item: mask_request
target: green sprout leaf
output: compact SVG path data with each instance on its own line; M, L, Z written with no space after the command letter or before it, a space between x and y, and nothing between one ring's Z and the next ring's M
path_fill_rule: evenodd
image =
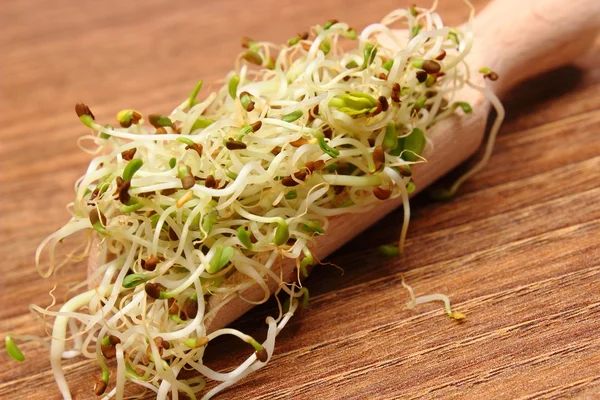
M195 86L188 98L188 107L192 107L197 104L196 98L203 85L203 81L201 79Z
M250 249L252 248L252 243L251 239L250 234L246 227L242 226L237 229L237 236L240 241L245 248Z
M295 121L299 119L303 115L303 111L299 110L292 112L283 116L282 119L284 122L288 122L290 123Z
M387 124L383 142L383 146L387 149L395 149L398 145L398 137L395 124L392 120Z
M275 245L280 246L286 243L290 237L289 230L288 226L285 220L281 219L278 223L278 225L275 231L273 242Z
M153 275L145 274L130 274L125 277L123 281L122 286L127 289L133 288L141 284L145 283L153 277Z
M126 166L123 171L122 177L124 181L131 181L131 178L132 180L134 174L143 166L143 162L140 158L135 158L128 162Z
M377 53L377 48L373 45L369 43L368 42L365 46L363 53L363 61L362 68L363 70L370 66L371 64L374 60Z
M240 77L236 74L229 80L228 87L228 92L231 98L235 99L237 95L237 89L240 81Z
M25 358L23 354L20 350L16 343L15 343L10 335L5 336L5 344L6 350L10 357L16 361L20 362L24 362Z
M378 248L380 253L385 256L388 257L399 257L400 254L398 246L384 245L383 245Z
M392 69L394 62L394 60L392 59L390 59L383 63L382 67L388 71L388 72Z
M466 102L458 101L460 102L455 102L452 107L455 108L460 107L466 115L467 114L471 114L473 110L470 104Z
M422 153L426 144L426 141L424 132L418 128L414 128L411 132L407 137L401 139L402 144L402 148L405 152L402 154L402 158L407 161L418 161L419 159L418 155Z

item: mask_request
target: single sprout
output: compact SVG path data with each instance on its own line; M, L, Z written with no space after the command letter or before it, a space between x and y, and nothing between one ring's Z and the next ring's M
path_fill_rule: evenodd
M320 135L317 136L319 146L323 152L327 154L331 157L334 158L339 156L339 150L329 146L325 141L325 140L324 136Z
M242 54L242 58L252 64L258 65L259 66L263 64L263 59L260 54L259 54L255 51L248 51Z
M192 140L186 137L181 136L183 137L178 137L176 140L179 142L183 143L189 146L194 146L196 143Z
M291 113L287 114L282 117L282 120L289 123L293 122L299 119L303 115L303 111L299 110L298 110Z
M400 252L398 246L387 245L383 245L378 248L380 253L385 256L388 257L398 257L400 256Z
M415 5L413 5L409 7L410 14L414 17L416 17L418 14L418 12Z
M247 92L242 92L240 95L240 102L242 106L245 110L249 112L253 110L255 105L254 101L252 99L252 95L251 95Z
M240 81L240 77L236 74L230 78L228 85L228 92L231 98L235 99L237 95L237 89Z
M458 107L460 107L466 115L467 114L471 114L472 112L472 108L470 104L466 102L460 101L458 102L453 103L452 108L455 109Z
M286 243L290 237L289 230L288 226L285 220L281 219L277 222L277 227L275 230L274 238L273 239L273 243L278 246L280 246Z
M396 129L396 125L394 121L390 121L386 126L385 137L384 135L383 144L384 148L389 149L395 149L398 145L398 137Z
M369 43L368 42L365 46L363 53L363 63L361 69L365 69L372 64L377 54L377 47Z
M253 39L247 36L242 36L240 40L240 43L243 48L248 48L254 51L258 50L258 43Z
M162 285L155 283L146 283L144 289L147 295L152 298L158 300L163 300L168 299L171 297L166 290L166 288Z
M192 188L195 184L195 179L191 171L190 167L180 162L177 168L178 178L181 180L182 188L186 190Z
M379 102L372 96L366 93L358 92L351 92L345 94L333 97L328 104L331 107L336 108L340 111L351 116L361 116L375 111Z
M93 128L95 118L88 106L82 103L77 103L75 107L75 110L77 115L84 125L85 125L90 128Z
M483 67L478 71L484 75L484 78L486 78L492 81L496 81L499 77L499 75L495 72L491 70L491 69L487 67Z
M302 250L304 257L301 261L300 264L300 271L303 277L305 278L309 275L307 267L314 264L314 259L313 255L307 247L304 247Z
M301 290L302 295L302 299L300 304L302 308L306 309L308 307L309 301L309 292L308 288L304 287Z
M325 231L319 222L320 221L309 221L303 224L302 225L302 229L308 232L315 234L323 234L326 232Z
M92 226L96 231L104 235L105 235L109 232L106 229L107 219L105 215L97 208L93 208L89 214L89 219Z
M22 362L26 359L25 358L23 354L20 350L16 343L13 340L11 335L6 335L5 340L5 346L6 350L10 357L16 361L21 362Z
M171 126L172 122L170 118L168 117L156 114L149 114L148 117L148 121L153 127L157 128Z
M236 233L238 238L244 247L250 250L253 248L252 243L250 235L246 227L242 226L238 228Z
M392 68L394 63L394 60L392 59L390 59L383 63L382 67L389 72Z
M204 118L198 118L191 127L190 132L193 132L199 129L203 129L209 126L216 121L213 120Z
M138 124L142 117L140 113L134 110L130 109L126 109L118 112L116 118L122 128L127 128L134 124Z
M199 80L201 81L198 81L188 98L188 107L190 108L194 106L199 103L196 100L196 98L203 85L203 80Z
M459 39L459 34L457 30L453 28L450 28L448 35L448 39L452 41L456 46L458 46L460 42Z
M424 27L420 24L416 24L418 25L413 26L411 30L411 38L413 38L418 35L421 30Z
M323 26L323 30L327 30L333 26L333 25L338 23L339 21L336 19L329 19Z
M154 277L153 275L149 274L128 274L124 279L122 284L123 288L130 289L135 287L146 282Z
M223 246L217 245L214 252L209 264L209 268L207 268L207 273L214 274L218 272L229 263L233 255L234 249L229 246L224 248Z
M134 174L143 166L143 160L139 159L140 158L136 158L128 162L123 171L122 178L122 179L127 182L132 180Z
M351 62L347 63L345 67L348 69L358 68L358 64L354 61L349 61Z

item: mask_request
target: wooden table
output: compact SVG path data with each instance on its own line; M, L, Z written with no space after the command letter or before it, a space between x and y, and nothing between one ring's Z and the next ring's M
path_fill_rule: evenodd
M328 259L346 272L327 266L318 267L306 282L313 299L305 315L295 318L278 339L275 356L267 366L219 397L274 399L463 398L479 399L580 397L600 399L600 48L597 44L593 52L574 61L574 65L550 73L513 91L505 101L508 114L491 161L485 170L467 183L450 203L433 203L422 197L415 199L406 255L399 259L380 259L375 247L396 240L402 216L397 211ZM32 261L36 245L69 218L64 205L73 198L72 186L91 158L77 148L76 141L85 131L73 112L73 104L82 100L91 106L99 121L110 120L119 109L132 107L147 112L167 112L185 96L199 78L216 83L238 52L238 38L243 35L281 42L312 24L334 17L360 28L389 12L389 1L258 0L253 2L197 1L93 2L12 0L2 3L0 127L1 216L0 332L44 335L44 329L28 311L27 304L49 305L53 282L39 278ZM28 361L18 365L1 353L0 398L50 399L59 397L49 367L48 352L37 343L22 345ZM408 297L400 282L403 275L418 294L442 292L451 296L456 309L469 315L462 325L447 318L438 305L428 304L411 313L405 306ZM92 361L77 359L65 362L67 378L77 399L93 398L91 374L100 373ZM271 302L246 315L236 326L260 338L265 336L264 318L275 311ZM207 362L214 367L233 366L249 353L235 341L222 341L224 358L211 351ZM448 23L460 23L467 14L460 0L442 1L439 8ZM66 266L60 277L75 282L86 275L83 263ZM475 1L480 10L486 1Z

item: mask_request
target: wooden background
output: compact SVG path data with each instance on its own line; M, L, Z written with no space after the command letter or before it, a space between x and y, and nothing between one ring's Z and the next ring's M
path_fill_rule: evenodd
M396 240L402 216L396 212L335 254L328 260L344 268L345 274L330 266L318 267L306 282L313 297L308 311L293 320L277 341L275 358L264 368L218 398L271 399L462 398L483 399L579 397L600 399L600 53L597 41L594 50L572 64L519 87L505 99L508 114L489 167L465 185L458 196L449 203L433 203L422 197L415 199L406 256L400 259L381 259L375 247ZM136 108L145 113L166 112L184 98L199 78L215 83L231 65L241 35L281 42L310 25L334 17L360 28L379 19L399 2L344 0L177 1L151 0L136 2L109 0L95 2L7 0L1 6L0 188L1 192L0 337L6 332L43 335L44 329L27 310L29 302L47 306L53 282L40 279L32 262L36 245L69 218L64 206L73 196L73 181L82 174L90 158L76 148L76 139L86 132L72 111L75 102L87 102L100 121L108 121L121 108ZM54 399L59 397L49 369L48 352L37 343L22 345L28 361L19 365L0 354L0 398ZM439 291L450 295L457 310L469 315L462 325L447 318L438 305L428 304L411 313L404 307L408 296L399 283L402 274L420 295ZM68 380L77 399L93 398L91 375L100 373L92 362L76 359L65 362ZM249 350L235 341L222 340L221 357L211 348L208 365L228 368L246 357ZM271 302L247 315L235 325L262 339L265 333L264 318L275 310ZM444 0L439 7L447 23L461 23L467 14L461 0ZM84 277L85 269L81 264L68 266L61 278L76 280ZM487 1L475 1L479 10Z

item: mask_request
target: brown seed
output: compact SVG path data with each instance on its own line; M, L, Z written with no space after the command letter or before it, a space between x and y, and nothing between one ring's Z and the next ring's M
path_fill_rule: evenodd
M262 349L262 350L255 352L257 359L261 362L266 362L268 359L268 354L265 348Z
M134 157L137 150L136 148L132 148L132 149L124 151L121 154L123 159L127 161L131 161Z
M331 127L327 126L323 128L323 132L324 136L328 139L331 139L332 137L332 131Z
M380 73L379 78L379 79L383 80L387 80L388 76L388 75L384 73Z
M177 234L173 229L172 227L169 227L169 238L174 241L177 241L179 239Z
M399 103L401 101L400 98L401 87L400 86L398 83L394 83L392 88L391 99L395 102Z
M446 52L445 50L441 50L443 51L434 59L438 60L442 61L446 56Z
M154 283L146 283L144 289L148 296L155 299L159 299L162 291L166 288L160 284Z
M106 216L100 211L96 208L94 208L90 211L89 215L89 219L91 224L93 225L98 222L100 221L103 226L106 226L107 220Z
M258 65L262 65L263 61L262 57L257 53L253 51L246 51L242 56L242 58L252 64Z
M397 168L399 168L399 171L402 176L408 177L412 176L412 171L410 167L406 165L401 165Z
M142 115L135 111L132 111L131 118L131 123L136 124L138 124L141 119L142 119Z
M110 341L111 345L116 346L116 345L121 343L121 341L119 337L113 335L109 335L109 343Z
M156 267L159 260L155 255L151 255L147 260L143 260L141 261L141 265L144 270L150 271L154 271Z
M290 142L290 145L297 148L308 143L309 143L307 139L301 137L301 138L298 139L294 141Z
M130 118L129 120L121 121L119 121L119 125L123 128L128 128L132 125L132 121Z
M193 298L188 298L184 303L182 310L183 314L185 315L187 319L192 319L196 317L198 312L198 303L197 301L192 299Z
M169 189L163 189L160 193L160 194L165 196L169 196L177 192L177 189L173 188Z
M226 143L226 148L230 150L240 150L248 148L246 147L248 146L244 143L243 142L234 140L230 138Z
M157 128L156 127L156 132L154 133L159 134L167 134L167 132L166 128L165 128L161 126Z
M161 337L160 336L153 339L156 345L159 349L164 349L168 350L170 348L170 344Z
M299 183L292 178L292 176L288 176L284 178L281 181L282 184L287 187L293 187L298 185Z
M497 81L495 80L499 79L499 75L495 72L493 72L493 71L489 73L484 76L492 81Z
M191 188L194 187L195 183L196 183L195 180L194 176L189 175L182 178L181 177L182 188L186 190Z
M94 387L94 391L95 395L100 396L105 393L105 392L107 388L107 383L102 380L97 380L95 385Z
M369 117L373 117L381 113L382 111L382 105L379 101L376 106L374 111L367 114Z
M373 155L373 159L375 166L375 171L379 171L383 166L385 161L385 154L384 150L382 146L378 146L374 148Z
M205 181L205 187L209 188L213 188L217 186L216 180L215 179L213 175L208 175Z
M278 155L281 151L281 147L277 146L275 147L271 150L271 153L274 155Z
M417 80L421 83L425 82L425 79L426 81L428 75L427 72L423 71L424 70L420 70L416 72L416 76Z
M351 76L346 76L342 79L345 81L347 81L351 79Z
M249 125L252 129L253 132L257 132L262 126L262 122L259 120Z
M325 162L322 160L319 160L315 161L310 161L305 164L306 169L308 169L308 171L312 173L313 172L316 170L320 170L324 168L325 166Z
M302 48L306 51L309 51L311 47L311 44L313 43L307 43L305 42L301 44Z
M306 171L298 171L300 172L295 172L294 175L295 178L300 181L304 181L306 179L307 173Z
M115 346L111 345L107 345L101 344L101 352L106 359L110 359L115 358L116 354L116 350Z
M386 112L388 110L389 106L389 104L386 97L384 96L380 96L378 99L378 100L381 105L383 113L384 112Z
M384 189L380 187L374 187L373 189L373 193L375 197L381 200L385 200L389 198L392 192L392 191L388 189Z
M298 33L298 38L299 36L301 40L305 40L308 39L309 35L309 33L307 32L301 32L303 33Z
M441 71L441 66L438 62L431 60L425 60L422 65L422 69L429 74L437 73Z
M75 110L78 117L81 117L85 115L91 116L92 119L95 120L95 118L88 106L82 103L77 103L75 106Z

